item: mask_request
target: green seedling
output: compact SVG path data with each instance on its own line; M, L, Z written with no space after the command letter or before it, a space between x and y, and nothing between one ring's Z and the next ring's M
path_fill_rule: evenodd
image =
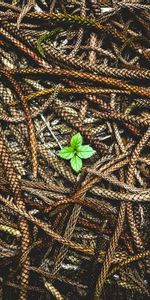
M60 150L58 154L61 158L68 160L70 160L70 163L73 170L77 173L81 170L83 165L82 160L82 159L86 159L89 158L97 152L90 146L88 145L83 145L83 138L81 134L79 133L77 133L71 138L70 145Z

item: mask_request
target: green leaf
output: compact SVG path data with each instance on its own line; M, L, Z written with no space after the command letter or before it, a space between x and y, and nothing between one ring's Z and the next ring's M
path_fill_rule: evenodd
M64 147L64 148L60 150L58 154L60 157L65 159L68 160L72 158L73 158L74 154L74 151L72 147Z
M74 135L71 139L71 146L73 149L77 149L77 147L81 146L83 142L83 139L80 133L78 133Z
M77 154L80 158L85 159L90 158L93 154L97 153L96 152L93 148L88 145L82 145L84 146L79 146L77 149Z
M82 167L82 161L79 157L75 155L71 160L70 163L71 161L71 166L74 171L78 173L81 169Z

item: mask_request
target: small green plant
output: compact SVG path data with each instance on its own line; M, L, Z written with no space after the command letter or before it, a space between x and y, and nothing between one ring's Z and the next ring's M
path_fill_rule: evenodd
M88 145L82 145L83 143L83 138L81 134L79 132L72 137L70 142L70 146L65 147L59 151L58 155L62 158L68 160L70 160L70 163L73 170L77 173L82 169L82 159L86 159L91 157L92 155L96 153L96 152L93 148Z

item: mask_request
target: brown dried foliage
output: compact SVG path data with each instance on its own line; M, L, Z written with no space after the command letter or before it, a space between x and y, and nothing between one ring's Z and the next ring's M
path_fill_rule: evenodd
M149 105L150 91L149 87L150 75L149 65L150 61L150 8L149 1L102 1L94 0L70 1L16 0L16 1L0 1L0 235L0 264L1 268L0 281L0 299L23 300L37 299L41 300L50 299L97 299L149 299L150 255L149 215L150 211L150 168L150 124ZM75 174L68 163L58 156L59 147L68 145L71 137L77 132L81 133L86 144L91 144L96 151L96 155L85 161L83 169L80 174Z

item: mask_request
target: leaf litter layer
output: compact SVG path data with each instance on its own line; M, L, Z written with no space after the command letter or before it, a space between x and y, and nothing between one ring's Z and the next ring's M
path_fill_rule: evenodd
M116 299L149 299L150 259L150 237L149 233L150 191L149 181L150 175L150 128L149 105L150 91L149 86L150 72L149 68L150 62L150 1L101 1L95 0L69 1L47 1L42 0L14 1L0 1L0 267L0 299L20 300L35 299L43 300L52 299ZM68 157L60 157L63 149L67 148L77 133L83 138L76 153L67 152ZM88 147L93 155L83 153L83 147ZM70 158L73 162L70 166Z

